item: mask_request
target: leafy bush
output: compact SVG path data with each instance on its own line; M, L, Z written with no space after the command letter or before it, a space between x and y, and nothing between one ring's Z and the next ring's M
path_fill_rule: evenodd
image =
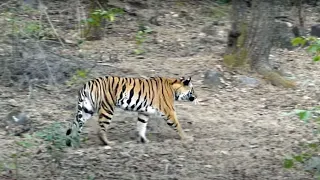
M313 56L313 61L319 61L320 59L320 39L315 37L310 36L308 37L299 37L292 39L292 42L293 46L300 46L304 47L305 45L309 46L307 48L307 51L311 53L314 57Z

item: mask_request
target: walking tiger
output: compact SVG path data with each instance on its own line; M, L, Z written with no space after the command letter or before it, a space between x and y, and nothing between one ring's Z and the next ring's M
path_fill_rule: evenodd
M139 139L142 143L146 143L150 141L146 138L146 131L147 123L149 119L149 115L157 113L164 119L166 120L167 124L177 131L181 139L186 139L186 136L178 120L174 106L174 101L193 101L196 105L198 102L193 86L191 82L191 77L187 78L170 78L162 77L140 78L126 77L107 76L101 77L86 82L80 90L78 96L79 96L76 117L71 126L66 132L66 136L70 136L73 130L77 130L78 133L81 133L84 123L93 116L94 112L98 112L99 134L100 139L106 146L111 144L107 137L107 129L113 117L115 107L125 110L138 112L137 124L137 128ZM67 139L66 145L71 147L71 141Z

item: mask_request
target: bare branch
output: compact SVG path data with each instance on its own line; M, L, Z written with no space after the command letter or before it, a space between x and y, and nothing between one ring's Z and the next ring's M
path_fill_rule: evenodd
M41 13L44 13L45 14L50 25L59 41L62 46L65 47L65 46L56 30L54 27L54 26L46 10L48 8L42 4L41 0L39 0L39 5Z
M8 4L13 0L9 0L9 1L1 4L0 7L0 8L7 5Z

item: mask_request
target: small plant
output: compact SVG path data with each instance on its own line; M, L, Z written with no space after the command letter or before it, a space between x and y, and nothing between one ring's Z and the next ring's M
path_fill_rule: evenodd
M318 178L316 179L320 179L320 157L318 156L320 148L320 144L318 142L316 143L309 143L303 144L301 145L302 151L301 153L296 154L285 157L283 164L285 168L289 169L295 167L300 167L302 166L304 170L313 174ZM313 122L317 124L318 128L312 132L316 135L320 135L320 107L316 107L309 110L298 110L300 109L295 110L290 113L286 114L288 115L292 115L293 114L298 116L300 120L304 121L305 123L309 123Z
M66 141L69 140L71 141L74 147L79 147L80 143L80 139L79 136L75 136L72 138L65 135L65 128L63 128L62 124L57 122L52 124L43 130L36 133L35 136L43 140L45 145L46 151L45 153L48 153L50 157L50 163L48 163L51 173L52 174L54 174L56 168L59 168L61 165L61 160L63 159L64 155L63 150L67 147L66 145Z
M143 43L147 40L147 35L153 32L151 28L150 27L141 25L139 28L139 31L136 33L135 38L136 43L138 47L138 48L134 50L134 53L137 55L143 54L145 51L144 52L142 45L143 47Z
M14 14L10 13L5 13L6 21L11 24L12 29L11 33L16 36L19 36L23 38L29 38L40 39L51 38L55 36L54 33L51 28L48 27L40 22L36 20L26 20L20 17L16 17Z
M50 153L56 150L60 151L67 147L65 141L70 138L69 137L65 135L65 128L63 128L62 124L57 122L55 122L43 130L35 133L35 136L43 140L44 140L45 143Z
M89 70L85 70L81 69L79 70L77 70L73 76L72 75L71 79L66 82L67 85L70 86L74 85L75 84L83 83L86 79L88 75Z
M104 19L109 21L110 22L114 22L117 15L123 14L123 10L118 8L112 8L108 10L103 10L99 9L92 12L90 18L89 18L86 20L90 25L95 26L100 26L102 22Z
M308 45L307 50L309 52L314 56L313 59L313 61L319 61L320 59L320 39L312 36L308 36L310 37L297 37L293 39L292 40L291 42L293 46L300 46L305 47L303 46Z
M11 178L15 177L15 179L19 179L19 164L20 158L25 157L27 157L31 155L30 151L31 149L34 145L33 139L30 135L25 135L24 137L28 140L24 141L14 141L16 146L15 149L15 151L8 156L10 157L2 157L2 159L0 161L0 170L5 171L11 176L13 177Z
M41 29L40 25L38 24L40 23L29 22L31 23L26 24L25 28L25 32L31 35L38 34L39 34L39 33Z
M95 180L95 176L93 175L88 175L87 178L89 180Z
M124 11L122 9L118 8L110 8L112 9L104 10L99 9L92 11L94 12L90 13L90 17L84 21L89 25L85 32L85 37L89 34L91 30L97 31L102 25L105 20L106 20L109 22L114 22L117 15L119 15L123 14Z

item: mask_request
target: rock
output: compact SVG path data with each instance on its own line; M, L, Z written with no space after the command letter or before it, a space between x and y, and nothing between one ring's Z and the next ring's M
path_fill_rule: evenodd
M162 162L160 163L169 163L170 161L166 159L164 159L160 161Z
M179 17L184 18L187 20L192 21L194 20L194 17L190 15L189 14L186 10L181 10L179 14Z
M107 145L103 147L105 149L103 150L108 150L112 149L112 147Z
M179 17L179 14L173 14L172 17L176 17L175 18Z
M258 81L257 79L245 76L239 76L238 79L239 83L246 86L252 87L256 87L260 85L259 79Z
M123 157L131 157L131 155L127 152L120 152L120 155Z
M213 21L212 25L217 25L215 26L219 25L219 21Z
M37 0L24 0L24 2L27 6L28 5L33 8L36 9L38 8L38 4L39 4Z
M18 110L13 110L15 111L11 111L7 116L7 120L9 122L7 122L8 124L25 125L29 123L29 121L26 113L22 112Z
M143 154L143 156L149 158L147 157L151 157L147 154Z
M28 117L27 113L23 112L18 109L15 110L12 110L6 117L3 122L0 123L1 127L5 127L6 133L8 134L12 134L16 136L21 136L22 134L27 132L31 130L31 122Z
M206 72L204 78L204 83L207 84L215 86L219 87L218 86L222 85L221 78L223 78L223 74L221 72L214 70L209 70L207 71Z
M287 48L288 50L292 50L293 48L292 44L291 43L291 39L295 37L293 32L292 31L292 24L288 22L279 21L277 22L276 20L276 28L277 32L274 34L278 34L279 35L275 37L275 45L276 45L281 48Z
M310 5L314 7L319 6L320 4L318 1L319 0L305 0L304 2L309 5Z
M215 36L216 34L217 33L215 24L212 24L205 26L201 29L201 33L202 32L208 35Z
M14 99L9 99L8 101L9 105L13 106L14 107L18 107L19 106L17 101Z
M276 20L275 28L274 44L275 45L280 48L284 49L293 50L295 47L292 45L291 40L296 37L299 36L305 36L305 29L304 29L301 27L296 26L292 23L285 20Z
M82 156L86 153L82 150L77 150L73 153L80 156Z
M311 30L310 35L313 36L320 37L320 24L316 24L316 25L311 26Z
M161 22L160 24L158 17L160 16L158 15L154 16L151 16L149 19L149 23L150 23L157 26L161 26Z
M127 2L132 6L136 8L143 9L148 9L148 5L147 2L143 2L136 0L131 0Z

